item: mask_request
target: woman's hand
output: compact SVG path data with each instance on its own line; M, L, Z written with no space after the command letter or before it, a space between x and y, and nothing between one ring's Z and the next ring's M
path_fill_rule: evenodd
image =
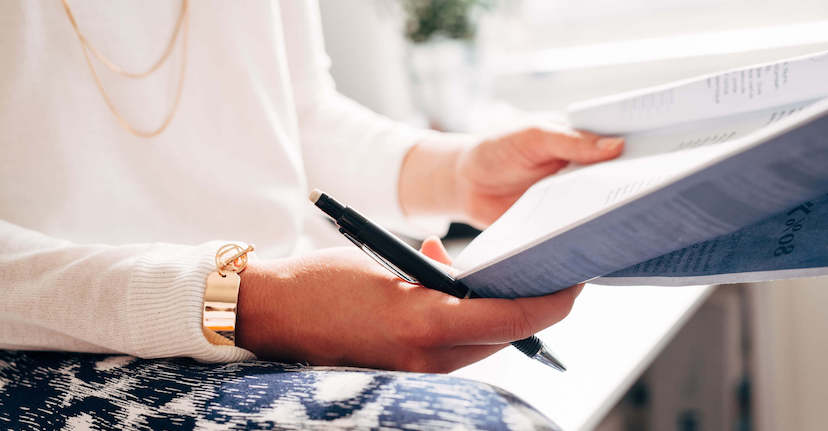
M337 248L322 250L305 256L262 263L252 262L242 275L239 298L237 344L252 351L260 358L320 365L344 365L426 372L448 372L488 356L515 340L524 338L560 320L568 314L581 287L571 288L548 296L516 299L458 299L445 294L401 281L356 248ZM446 264L451 262L438 240L432 239L425 242L422 251L430 257Z
M516 201L535 182L559 171L570 163L587 164L613 159L621 154L624 142L622 138L606 138L590 133L563 129L555 130L532 128L485 141L462 152L458 158L456 188L457 199L468 222L478 227L485 227L492 223Z
M417 145L409 153L403 165L399 183L401 206L408 215L441 213L452 215L479 228L487 227L504 212L535 182L560 170L571 162L586 164L613 159L621 154L624 142L622 138L599 136L591 133L575 131L564 127L550 128L534 127L483 141L475 145L426 142Z

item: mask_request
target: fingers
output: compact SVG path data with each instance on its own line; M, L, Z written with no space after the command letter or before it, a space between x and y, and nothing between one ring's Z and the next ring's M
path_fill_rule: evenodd
M460 368L483 359L510 345L509 343L502 343L500 344L479 345L459 346L452 347L447 353L445 360L454 369Z
M405 356L400 357L393 361L387 368L409 371L431 373L447 373L485 358L509 345L507 342L502 344L461 346L406 352Z
M624 142L623 137L604 137L585 131L578 131L570 133L564 133L557 131L550 131L537 128L530 128L523 132L523 139L517 139L513 141L519 148L522 153L529 157L531 162L538 163L547 163L552 160L559 159L583 164L587 164L612 159L619 156L623 150Z
M551 295L513 300L503 299L470 299L444 298L438 306L429 308L434 312L428 314L429 318L405 325L399 333L400 340L409 348L401 350L403 354L395 359L390 368L419 372L446 373L478 361L509 345L512 341L525 338L562 319L568 314L583 285L579 284Z
M424 241L421 246L420 251L427 256L445 265L451 265L452 261L448 253L439 238L435 236L431 236Z
M500 344L479 345L459 346L451 347L436 358L441 367L449 371L455 370L483 359L510 345L509 343L502 343Z
M483 298L455 301L448 301L436 310L437 326L442 329L439 334L433 333L444 345L496 344L509 342L525 338L559 321L568 315L583 285L578 285L552 294L539 297L511 299L497 299Z

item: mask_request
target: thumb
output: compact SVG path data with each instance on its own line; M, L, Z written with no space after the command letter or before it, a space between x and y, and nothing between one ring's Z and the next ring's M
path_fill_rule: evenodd
M419 251L430 258L446 265L451 265L451 259L439 238L432 236L424 240Z

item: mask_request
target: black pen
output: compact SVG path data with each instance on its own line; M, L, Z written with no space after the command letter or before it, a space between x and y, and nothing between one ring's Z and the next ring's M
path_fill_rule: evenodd
M473 298L478 297L460 282L434 264L422 254L409 245L381 227L372 222L351 208L345 206L315 188L309 197L312 202L335 221L341 233L378 262L407 282L416 284L460 298ZM537 337L533 336L510 343L529 357L560 371L566 371L565 366L555 358Z

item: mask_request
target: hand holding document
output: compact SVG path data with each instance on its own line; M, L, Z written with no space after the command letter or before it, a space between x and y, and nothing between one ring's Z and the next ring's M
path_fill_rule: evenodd
M774 64L758 66L577 105L569 111L574 127L607 134L624 134L627 152L618 160L575 169L565 174L549 177L530 188L519 201L463 251L456 261L462 282L483 296L512 297L544 295L585 280L608 284L658 284L669 285L753 281L828 274L828 98L828 52Z

